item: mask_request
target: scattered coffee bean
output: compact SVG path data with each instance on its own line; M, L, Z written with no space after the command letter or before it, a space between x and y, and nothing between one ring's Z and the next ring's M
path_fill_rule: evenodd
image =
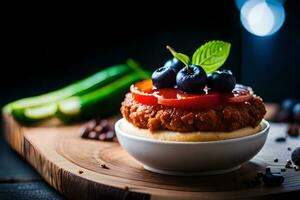
M104 141L106 139L106 135L107 134L103 133L98 136L99 140Z
M281 172L285 172L287 170L285 168L281 168Z
M94 131L99 132L101 132L103 130L103 126L99 125L97 125L94 129Z
M290 137L298 137L300 134L300 124L293 123L295 124L291 124L289 127L287 132Z
M99 140L104 141L113 141L115 137L115 133L114 128L109 122L108 120L104 119L103 120L99 119L93 119L84 125L81 130L81 137L83 138Z
M110 132L109 130L106 134L106 140L113 140L113 139L115 136L115 132L110 130Z
M97 133L95 131L91 131L90 133L89 131L88 138L92 139L96 139L97 137Z
M81 174L84 172L81 170L80 169L78 173Z
M90 130L86 127L82 127L80 131L81 136L84 138L88 138L88 137Z
M93 130L97 123L96 124L96 120L92 120L88 122L86 126L89 130Z
M263 181L266 186L279 186L284 182L284 178L282 174L283 173L277 172L275 173L271 172L270 168L266 168L266 171L264 175L263 173Z
M107 164L101 164L101 167L105 169L109 169L110 168L105 165Z
M275 162L277 163L279 160L278 158L275 158L274 161Z
M294 164L300 167L300 147L297 147L292 153L291 158Z
M277 142L285 142L286 140L286 138L284 137L279 137L274 140Z
M292 168L292 161L291 160L287 160L285 167L286 168Z
M293 149L290 147L288 147L287 150L290 151Z
M99 124L103 127L105 127L109 126L108 120L104 120L106 119L102 120L101 120Z

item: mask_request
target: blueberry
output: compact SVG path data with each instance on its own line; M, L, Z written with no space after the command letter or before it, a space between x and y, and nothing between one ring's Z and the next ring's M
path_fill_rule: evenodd
M294 98L289 98L287 99L286 99L282 102L281 107L282 110L286 110L290 112L292 112L294 106L298 103L299 103L299 100Z
M174 58L167 61L164 66L172 68L177 74L184 66L185 68L185 65L180 61L176 58L174 56Z
M152 75L152 80L153 84L157 89L164 88L171 88L175 86L176 82L176 73L173 69L169 68L171 67L163 66L154 71Z
M177 88L184 92L191 93L203 92L203 90L206 84L207 76L205 72L202 67L195 65L189 65L187 69L187 67L185 67L179 71L176 77L176 80Z
M208 76L208 79L207 84L208 82L208 87L215 91L222 92L230 92L234 89L236 84L236 80L231 71L229 70L221 70L223 71L218 71L213 73Z
M291 158L294 164L298 166L300 166L300 147L297 147L292 153Z

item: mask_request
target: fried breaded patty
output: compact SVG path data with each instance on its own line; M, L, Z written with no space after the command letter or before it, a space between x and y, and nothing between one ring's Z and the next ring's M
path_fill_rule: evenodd
M254 95L251 99L244 103L221 105L213 109L202 110L191 110L160 105L144 105L132 99L131 93L128 93L123 102L121 108L121 114L131 123L138 128L150 129L150 131L161 130L168 130L184 132L201 131L231 131L247 127L257 127L266 113L265 107L261 98Z

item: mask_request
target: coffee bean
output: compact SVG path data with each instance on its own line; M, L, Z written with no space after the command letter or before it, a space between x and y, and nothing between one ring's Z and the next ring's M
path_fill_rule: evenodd
M96 128L95 126L94 131L99 132L99 134L102 130L104 128L100 125L96 125Z
M108 140L112 140L115 136L115 132L113 131L108 131L106 134L106 139Z
M274 161L275 162L277 163L279 161L278 158L275 158Z
M287 150L290 151L292 150L291 147L288 147Z
M284 137L279 137L274 140L277 142L286 142L286 138Z
M82 138L88 138L88 137L90 130L86 127L82 127L80 131L80 134Z
M109 131L110 130L112 130L107 126L106 126L102 128L101 133L105 133Z
M88 138L92 139L96 139L98 136L98 135L95 131L91 131L88 135Z
M291 160L287 160L285 167L288 168L292 168L292 161Z
M101 167L105 169L109 169L109 166L108 168L106 164L101 164Z
M100 139L98 140L104 141L106 138L106 134L105 133L101 133L98 138Z
M87 123L87 127L89 130L93 130L96 125L96 120L92 120Z
M104 120L106 119L102 120L101 119L100 125L103 127L107 127L109 125L108 120Z
M281 168L281 172L285 172L287 170L285 168Z

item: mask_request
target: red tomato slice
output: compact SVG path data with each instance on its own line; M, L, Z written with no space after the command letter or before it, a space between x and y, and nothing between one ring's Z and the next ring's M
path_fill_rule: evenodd
M225 94L223 97L226 102L235 103L240 103L248 101L252 96L250 92L247 88L238 88L240 87L236 88L232 91L232 94Z
M150 79L142 81L141 81L131 85L130 90L132 92L132 96L134 100L143 104L151 105L155 105L158 104L157 97L156 98L153 94L153 87L152 80Z
M174 107L178 107L190 109L206 109L215 107L220 104L220 101L219 94L214 92L210 92L207 94L187 94L177 89L160 89L160 90L154 93L154 94L158 99L158 103L162 105Z

